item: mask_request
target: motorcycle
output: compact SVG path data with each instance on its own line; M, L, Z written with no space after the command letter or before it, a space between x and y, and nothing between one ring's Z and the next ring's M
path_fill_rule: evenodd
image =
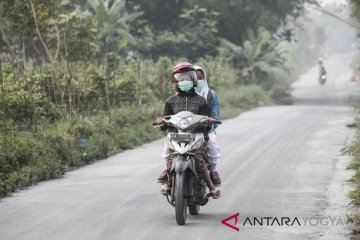
M324 85L327 79L327 75L325 69L322 69L320 73L319 79L319 83L322 85Z
M176 208L175 209L176 221L178 225L183 225L186 223L187 207L190 215L199 215L200 207L206 205L212 195L208 191L205 181L197 174L195 162L195 151L201 147L205 141L204 129L208 126L210 118L206 116L194 114L188 111L183 111L173 115L164 117L164 123L159 125L155 123L152 124L157 126L155 127L165 126L168 130L166 140L170 148L173 159L170 174L172 177L172 185L170 194L165 195L169 204ZM215 121L214 124L221 124L221 121Z

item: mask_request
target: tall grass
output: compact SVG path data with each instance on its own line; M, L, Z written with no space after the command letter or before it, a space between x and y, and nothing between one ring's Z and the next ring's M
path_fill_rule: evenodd
M106 157L123 150L132 148L141 144L162 137L163 133L157 130L152 129L151 124L153 120L162 115L164 103L158 100L145 105L132 104L109 111L98 111L95 115L87 117L75 114L64 118L49 125L40 126L37 132L18 131L13 125L6 122L1 125L3 132L0 136L0 197L4 197L17 190L44 180L60 177L67 171ZM219 90L218 95L221 106L221 113L224 118L231 118L252 107L265 105L271 102L269 95L260 86L253 85L249 86L235 86L226 90Z
M353 124L348 125L348 127L356 128L356 133L354 138L352 142L348 143L344 149L344 153L352 156L352 161L349 168L355 170L355 175L349 180L355 184L355 189L348 194L352 204L356 206L360 206L360 120L358 117ZM353 223L357 229L355 232L360 233L360 213L356 214L348 217L349 222ZM358 112L360 112L360 101L354 105Z
M13 129L6 129L6 133L0 135L0 196L3 197L16 190L25 187L43 180L59 177L67 171L109 156L124 149L128 149L149 141L161 137L162 133L151 128L151 123L156 117L161 115L161 103L150 106L133 106L123 107L112 111L112 121L109 121L108 114L102 113L92 117L66 119L41 129L36 133L17 131Z
M260 86L256 85L251 85L247 86L239 86L233 87L225 91L219 91L218 96L220 100L221 114L223 118L230 118L234 117L238 115L242 112L247 110L253 107L266 105L270 103L271 101L269 94L264 91Z

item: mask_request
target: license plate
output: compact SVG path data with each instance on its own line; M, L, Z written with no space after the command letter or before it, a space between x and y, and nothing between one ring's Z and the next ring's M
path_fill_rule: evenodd
M191 142L195 141L195 135L193 134L171 134L170 139L172 140L170 141L186 142Z

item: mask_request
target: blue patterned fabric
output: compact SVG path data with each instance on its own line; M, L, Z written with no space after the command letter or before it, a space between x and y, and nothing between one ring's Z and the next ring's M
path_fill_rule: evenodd
M210 105L211 109L211 117L218 120L221 120L220 111L220 107L216 92L212 90L210 90L211 92L211 101ZM217 124L213 124L212 127L211 131L215 131L215 130L218 126Z

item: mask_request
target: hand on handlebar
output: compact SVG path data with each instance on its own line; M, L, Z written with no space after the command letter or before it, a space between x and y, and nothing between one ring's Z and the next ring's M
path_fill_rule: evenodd
M164 121L163 117L158 117L153 124L154 125L162 125L160 124L164 123Z
M209 124L221 124L222 122L218 120L211 117L210 117L208 121L209 121Z

